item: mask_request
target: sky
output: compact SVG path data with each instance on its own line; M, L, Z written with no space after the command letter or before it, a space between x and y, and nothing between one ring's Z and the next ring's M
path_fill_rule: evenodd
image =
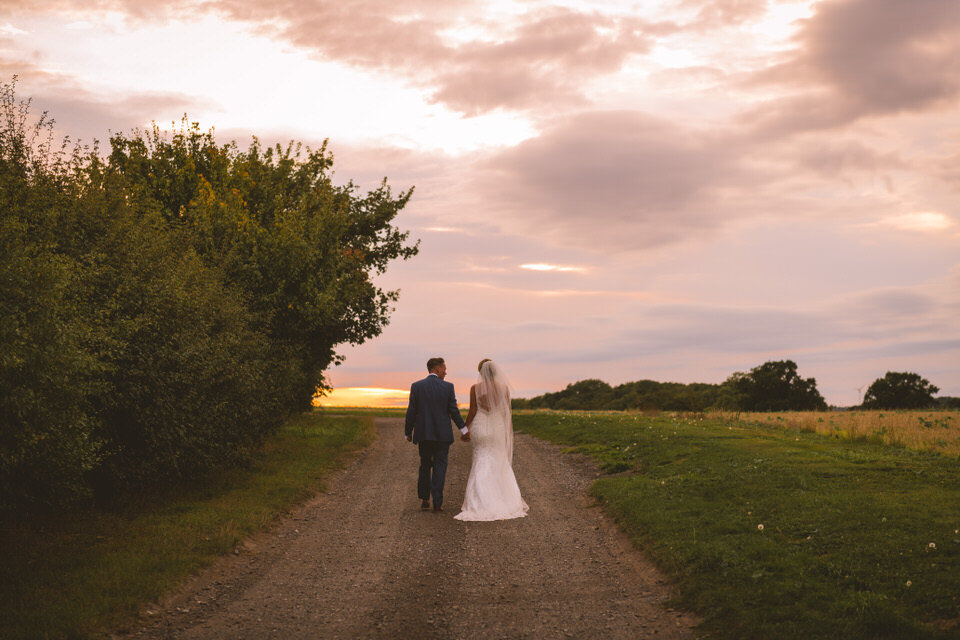
M576 380L714 382L769 360L793 359L833 406L856 405L868 384L888 371L917 371L948 395L960 396L960 3L941 0L649 0L644 2L368 0L0 0L0 77L18 76L18 94L55 117L59 132L87 142L156 122L165 128L185 114L224 141L330 143L337 180L372 188L385 177L395 190L416 189L395 223L421 242L418 257L393 265L377 283L401 295L383 335L363 345L341 349L346 360L328 376L334 388L398 403L431 356L441 355L463 400L482 357L495 359L508 371L517 397L558 390Z

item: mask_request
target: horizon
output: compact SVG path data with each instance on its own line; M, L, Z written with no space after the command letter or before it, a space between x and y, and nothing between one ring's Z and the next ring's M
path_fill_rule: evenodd
M297 140L317 149L328 138L337 182L373 190L385 176L396 193L415 185L414 197L394 222L421 243L420 256L391 266L375 283L401 295L384 333L360 346L342 346L343 364L326 372L330 385L370 398L385 389L397 403L432 354L445 356L460 400L473 381L475 362L490 356L505 367L519 397L533 397L591 377L616 385L635 380L717 383L770 360L792 359L832 406L854 406L861 390L888 371L915 371L949 396L960 396L960 66L960 5L939 0L661 1L645 3L473 1L453 5L407 0L391 3L341 3L334 13L317 4L172 0L74 2L0 0L0 67L7 78L18 75L18 94L55 118L57 134L89 142L157 122L166 131L183 117L243 146L256 135L264 145Z
M403 408L407 406L409 390L357 387L335 388L314 397L314 406L324 408ZM557 393L578 382L597 378L583 378L569 382L561 388L531 395L518 395L515 399L529 399L551 393ZM466 385L467 391L457 391L458 405L462 408L469 408L469 391L470 385ZM857 403L846 405L837 405L828 402L828 408L837 409L853 409L859 407L862 402L862 397ZM600 379L614 388L621 385L648 379L629 380L616 384ZM941 392L934 394L934 398L953 397ZM664 381L656 380L655 382L666 384L675 383L675 381ZM697 384L703 381L695 381L681 384ZM862 387L865 391L869 383ZM723 384L722 383L704 383L706 384Z

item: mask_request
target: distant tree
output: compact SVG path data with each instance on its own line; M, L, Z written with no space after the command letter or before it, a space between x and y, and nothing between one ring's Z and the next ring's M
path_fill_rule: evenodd
M867 388L862 407L872 409L916 409L933 407L937 403L932 396L940 390L918 374L910 372L887 372L883 378L877 379Z
M791 360L769 361L753 369L748 373L737 372L730 376L724 384L719 399L720 404L726 408L750 411L827 410L826 403L816 387L815 378L801 378L797 371L797 364Z
M518 399L514 401L514 408L548 408L552 409L613 410L648 409L687 411L700 411L716 405L720 384L694 383L688 384L647 380L629 382L613 387L603 381L592 379L571 384L561 391L537 396L528 400Z
M729 376L725 382L721 384L717 396L716 406L719 408L732 411L738 411L743 410L746 399L745 392L747 384L743 379L748 375L742 372L735 372Z
M960 397L942 396L934 399L937 408L942 409L960 409Z
M543 408L573 410L586 410L603 408L609 399L612 388L608 383L597 379L587 379L569 385L563 390L558 392L545 394L534 398L530 400L530 408Z
M511 401L511 408L514 410L521 410L530 408L530 400L523 398L513 398Z
M612 388L608 383L597 379L588 379L569 385L565 390L562 397L556 405L557 409L579 409L583 410L601 408L608 399Z

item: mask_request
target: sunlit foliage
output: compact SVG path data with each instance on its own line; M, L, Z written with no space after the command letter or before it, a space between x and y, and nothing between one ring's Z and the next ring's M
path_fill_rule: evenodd
M28 102L17 100L12 82L0 88L0 507L57 504L94 493L105 497L238 461L291 411L308 407L328 368L338 360L337 345L360 343L381 333L398 293L380 290L370 279L396 258L411 258L418 251L391 223L413 192L393 196L386 182L363 196L353 184L335 185L331 177L332 158L325 148L301 151L299 146L264 148L256 141L244 152L233 143L218 146L212 134L186 122L169 137L156 128L113 136L109 154L64 143L54 146L51 120L31 115Z

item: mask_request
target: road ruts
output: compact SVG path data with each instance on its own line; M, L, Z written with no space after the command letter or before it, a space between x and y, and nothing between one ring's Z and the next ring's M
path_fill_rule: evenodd
M669 593L658 572L607 523L585 494L593 473L588 466L529 436L517 435L513 467L530 510L527 518L497 522L465 523L455 520L469 470L471 445L457 441L451 448L444 513L420 512L416 492L417 447L403 441L401 419L377 419L378 441L330 482L329 490L293 513L274 530L248 541L241 552L216 564L152 610L127 638L221 639L394 638L692 638L693 618L661 607Z

